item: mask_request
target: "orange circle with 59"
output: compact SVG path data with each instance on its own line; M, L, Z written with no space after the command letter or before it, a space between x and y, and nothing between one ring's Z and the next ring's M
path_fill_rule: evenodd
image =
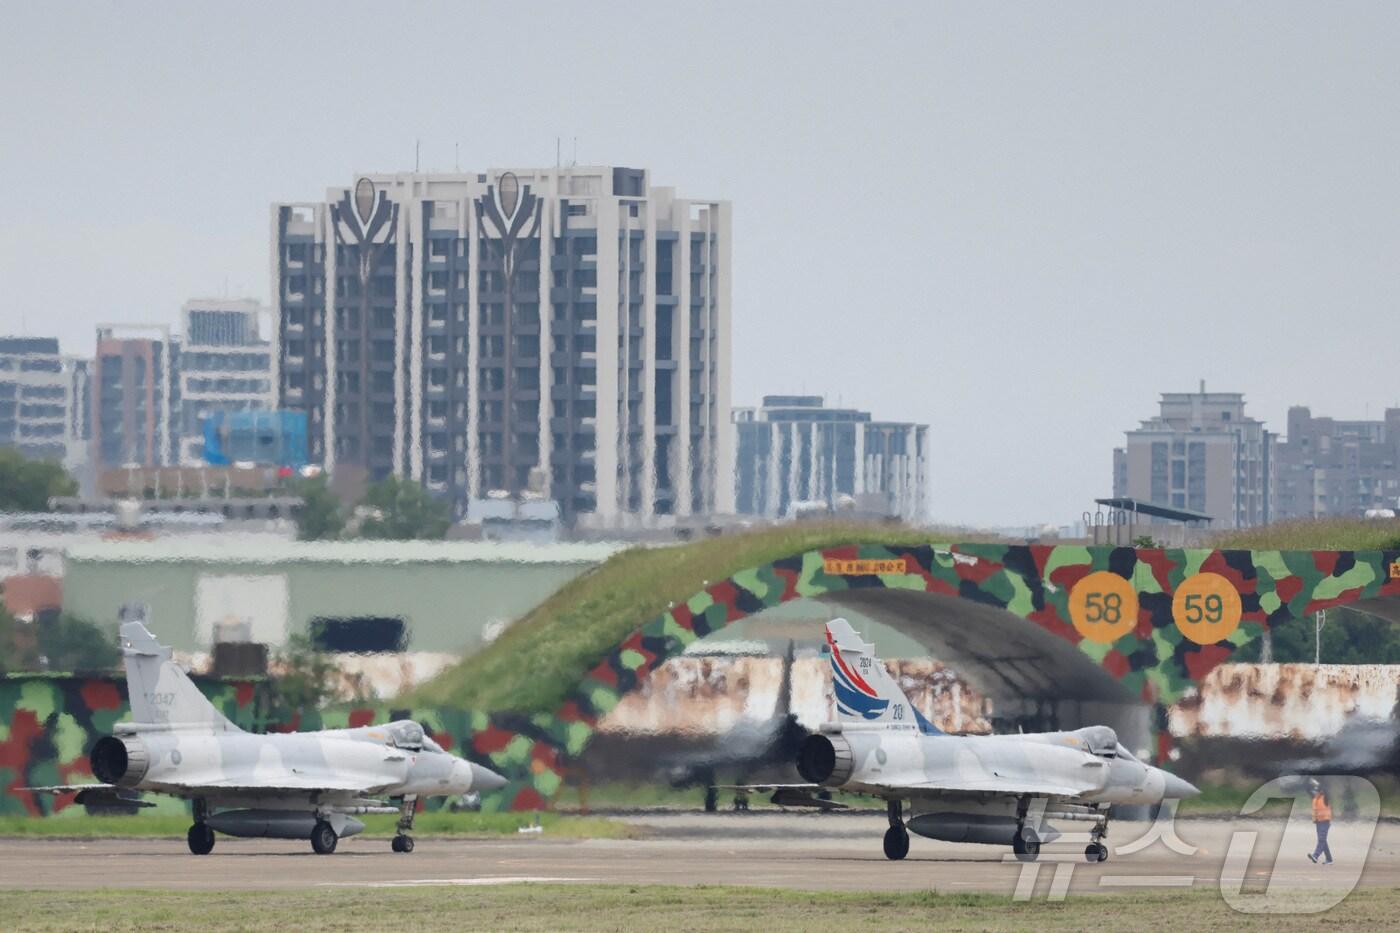
M1221 574L1206 572L1193 575L1178 586L1173 597L1172 612L1174 622L1185 637L1198 644L1213 645L1229 637L1239 626L1242 615L1242 600L1236 588Z
M1136 628L1139 612L1139 603L1137 594L1131 583L1123 577L1109 571L1097 571L1084 577L1072 588L1069 598L1069 611L1074 628L1087 640L1109 645Z

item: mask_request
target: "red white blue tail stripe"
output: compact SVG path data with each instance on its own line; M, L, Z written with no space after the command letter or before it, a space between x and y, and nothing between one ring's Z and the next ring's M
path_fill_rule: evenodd
M868 720L879 719L889 705L889 699L880 697L876 690L855 670L847 664L829 630L825 635L831 652L831 663L833 675L833 685L838 712L850 716L858 716Z

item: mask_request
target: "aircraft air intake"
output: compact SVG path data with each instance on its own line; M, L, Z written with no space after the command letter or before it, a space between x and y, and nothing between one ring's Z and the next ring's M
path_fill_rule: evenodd
M842 735L813 734L807 737L799 748L797 767L800 775L805 781L832 787L844 785L853 774L854 758L849 741Z
M126 787L135 786L145 777L150 764L150 756L146 747L139 738L106 736L95 744L90 755L91 766L94 776L103 783Z

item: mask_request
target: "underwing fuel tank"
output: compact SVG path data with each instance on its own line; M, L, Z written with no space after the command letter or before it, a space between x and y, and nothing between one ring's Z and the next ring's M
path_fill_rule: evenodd
M1016 817L988 814L946 812L918 815L906 823L909 831L925 837L950 842L1012 845L1018 829ZM1043 826L1034 832L1038 840L1043 843L1055 839L1061 834L1048 826Z
M254 838L309 839L318 820L315 814L307 812L279 810L239 809L216 813L207 818L207 826L221 833L232 836ZM344 817L344 828L337 830L338 837L352 836L363 831L364 823L351 817Z

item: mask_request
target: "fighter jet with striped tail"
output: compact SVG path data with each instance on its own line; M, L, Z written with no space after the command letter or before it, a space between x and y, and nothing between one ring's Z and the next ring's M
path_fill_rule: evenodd
M494 790L507 784L497 773L444 751L415 721L401 720L378 726L301 733L260 735L244 732L217 710L140 621L123 623L120 633L132 718L117 725L113 735L100 738L89 754L93 773L103 783L27 788L53 794L78 793L80 801L148 791L191 800L194 820L186 836L191 853L205 856L214 849L216 831L235 836L309 840L316 854L333 854L339 839L361 832L365 825L355 816L371 813L399 814L393 852L413 852L412 828L417 799L426 796L450 796Z
M989 736L951 735L941 732L911 704L874 652L845 619L834 619L825 625L837 717L801 743L795 764L806 785L750 785L750 791L775 791L775 801L787 805L830 806L814 796L819 792L841 790L885 799L890 824L884 838L884 853L892 860L904 859L910 848L910 833L945 841L1009 845L1021 860L1035 860L1042 844L1059 836L1051 822L1068 821L1091 824L1085 856L1091 863L1108 859L1106 837L1111 805L1151 805L1200 793L1192 784L1135 758L1119 742L1113 729L1103 725L1062 732Z

